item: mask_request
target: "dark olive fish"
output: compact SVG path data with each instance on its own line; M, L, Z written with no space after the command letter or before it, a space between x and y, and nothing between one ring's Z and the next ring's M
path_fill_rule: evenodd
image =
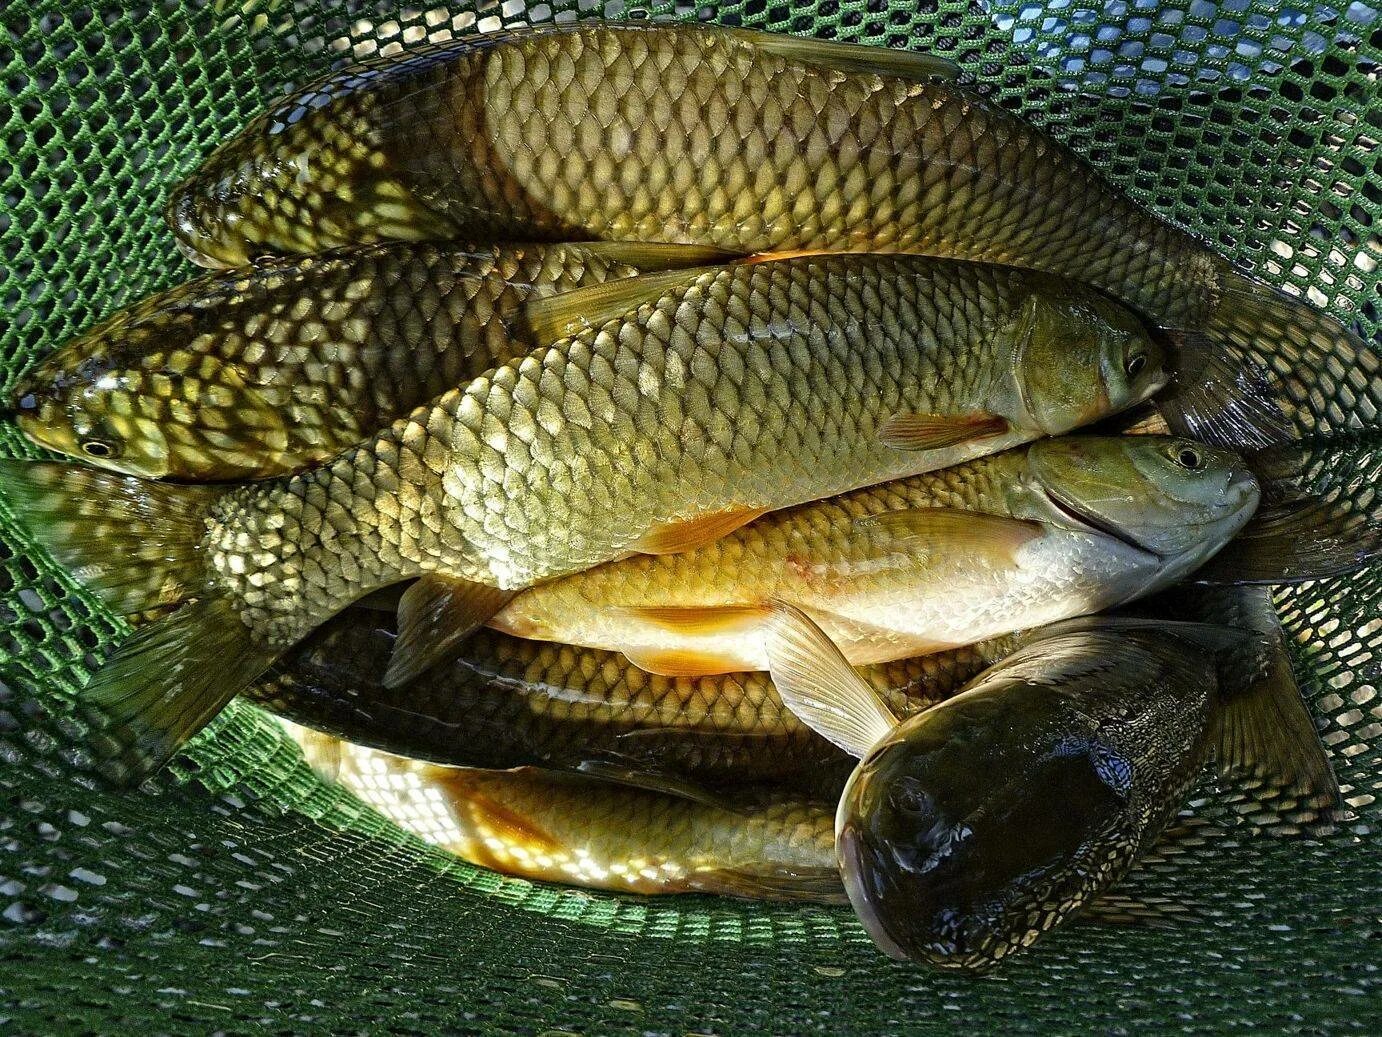
M1337 804L1338 793L1322 746L1289 672L1273 669L1244 685L1239 671L1244 633L1207 625L1095 618L1059 625L979 676L961 694L900 723L803 615L783 612L773 673L783 699L818 731L861 759L842 796L836 820L837 852L851 903L880 948L895 957L966 971L983 971L1037 940L1118 882L1176 814L1208 758L1276 787L1321 817Z
M390 616L355 608L335 618L295 650L247 692L247 698L295 722L386 752L449 765L499 769L524 766L663 775L717 785L762 780L795 780L841 760L844 755L795 717L776 695L766 672L671 679L646 673L615 653L519 639L483 630L468 641L455 661L433 668L403 688L390 688L382 681L395 641ZM960 649L863 669L860 675L901 715L911 714L946 696L1011 649L1014 638L1007 637Z
M340 249L318 256L269 261L203 276L132 306L82 334L28 372L13 394L20 429L38 445L126 474L194 481L234 481L284 475L325 459L367 438L413 408L534 346L505 320L529 300L636 274L717 261L718 251L679 245L588 243L469 246L394 244Z
M743 251L790 250L913 251L1045 270L1098 286L1165 328L1189 330L1175 393L1166 405L1175 430L1209 443L1252 447L1291 438L1298 428L1327 432L1374 422L1382 408L1382 359L1356 336L1304 302L1254 282L1190 235L1145 211L1109 185L1072 153L1025 122L955 86L952 64L915 54L709 26L594 23L473 36L335 72L282 99L219 148L171 199L170 218L188 254L208 264L239 263L261 253L312 251L349 242L474 236L681 241Z

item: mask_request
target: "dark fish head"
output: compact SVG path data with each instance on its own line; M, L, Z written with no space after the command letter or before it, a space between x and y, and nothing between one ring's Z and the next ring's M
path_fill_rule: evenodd
M1137 840L1128 809L1133 763L1097 737L1088 720L1052 700L1051 689L1023 687L1020 694L969 693L909 719L862 761L843 794L837 817L837 848L842 875L853 907L880 948L893 956L971 972L985 971L1056 925L1125 869Z
M140 427L147 404L139 398L144 389L136 357L146 340L144 330L132 330L124 314L88 331L31 370L15 388L11 403L20 428L31 441L53 451L86 460L101 467L143 477L160 477L167 474L165 442L157 429Z
M219 359L212 343L237 332L234 307L249 280L224 274L220 280L200 279L152 297L87 330L29 372L15 391L11 403L23 433L36 444L108 469L145 478L253 478L286 444L286 425L280 408L272 407L241 366Z
M1014 371L1027 421L1044 434L1056 435L1092 422L1146 400L1169 381L1166 352L1128 309L1092 291L1079 289L1057 279L1039 279L1045 290L1028 297L1013 328Z
M1057 519L1103 532L1167 561L1202 562L1238 532L1256 510L1261 493L1256 479L1238 454L1174 436L1099 437L1071 436L1034 443L1028 454L1028 468Z

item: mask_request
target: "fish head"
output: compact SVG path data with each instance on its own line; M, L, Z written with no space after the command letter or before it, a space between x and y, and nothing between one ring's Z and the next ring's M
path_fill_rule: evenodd
M1013 368L1022 414L1018 422L1044 435L1056 435L1092 422L1147 400L1169 381L1167 352L1129 310L1092 290L1076 289L1064 282L1040 280L1047 289L1028 296L1008 332L1012 336Z
M118 317L90 330L28 372L14 390L12 402L19 428L33 443L62 454L83 458L101 467L140 477L159 478L169 474L166 438L158 427L143 420L147 402L140 398L146 387L137 366L128 362L144 340L142 331L131 335L128 322Z
M1023 687L1020 694L989 694L981 683L972 691L906 720L861 762L845 788L836 818L837 855L850 902L879 947L894 957L967 972L983 972L1055 926L1125 868L1137 846L1128 814L1133 763L1099 738L1089 719L1057 704L1054 689Z
M1104 533L1177 567L1204 561L1237 533L1255 512L1260 496L1259 483L1241 458L1233 452L1174 436L1070 436L1036 442L1028 449L1026 485L1050 512L1042 517L1059 525Z

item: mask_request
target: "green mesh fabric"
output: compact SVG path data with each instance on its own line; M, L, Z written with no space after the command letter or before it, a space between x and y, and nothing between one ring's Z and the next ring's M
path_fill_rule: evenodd
M123 633L31 540L0 502L0 1031L361 1030L587 1033L896 1032L942 1026L976 1031L1275 1028L1313 1032L1375 1027L1379 995L1382 714L1382 569L1280 593L1301 677L1354 815L1331 832L1308 838L1258 831L1284 828L1210 785L1191 807L1200 827L1128 883L1129 896L1186 906L1188 919L1171 928L1072 926L983 981L938 976L883 959L848 912L760 906L710 898L632 899L507 880L429 850L313 776L274 723L250 706L235 705L167 773L136 795L106 790L93 777L68 705L103 648ZM923 49L957 58L978 89L1073 145L1127 191L1267 279L1308 293L1377 341L1382 215L1381 23L1376 0L1334 3L943 0L750 1L656 6L651 11ZM591 0L402 6L380 0L69 4L10 2L0 7L0 392L24 366L110 310L191 275L160 216L168 190L214 144L283 90L350 59L499 25L627 14L622 3ZM1321 485L1368 503L1382 441L1363 437L1314 466ZM0 452L30 453L11 425L0 422Z

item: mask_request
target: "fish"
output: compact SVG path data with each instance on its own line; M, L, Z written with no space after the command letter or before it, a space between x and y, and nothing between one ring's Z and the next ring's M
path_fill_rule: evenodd
M766 516L711 543L675 555L638 555L538 585L512 599L489 623L507 633L622 652L643 669L673 677L768 669L767 636L780 603L804 610L853 665L872 664L938 651L1128 603L1184 577L1229 542L1256 511L1260 491L1255 477L1236 453L1169 436L1064 436Z
M449 389L532 347L505 322L526 300L655 270L706 265L724 258L715 249L635 243L451 245L389 244L338 249L322 255L271 260L202 276L140 302L89 329L28 372L13 390L13 411L25 436L39 446L123 473L148 478L231 482L283 476L334 456Z
M325 624L246 690L245 698L297 724L390 753L446 765L496 769L530 766L615 776L682 791L684 782L716 787L762 781L791 782L843 759L843 754L795 717L778 698L765 672L677 679L647 674L613 653L515 638L483 629L468 640L455 660L432 669L402 688L388 688L382 680L396 636L390 616L382 612L353 607ZM901 715L933 704L1011 650L1009 636L954 651L867 668L860 675Z
M877 946L892 957L970 973L987 971L1077 915L1118 883L1175 816L1209 760L1251 786L1270 785L1323 821L1338 808L1339 791L1314 725L1286 665L1240 672L1244 639L1255 635L1211 624L1091 617L1048 628L941 704L899 722L804 614L784 607L775 633L772 676L784 701L815 729L860 759L839 801L835 828L838 859L852 906Z
M836 863L830 803L772 789L754 789L712 804L571 774L526 767L502 770L445 767L395 756L312 732L288 728L311 765L324 777L344 787L404 830L473 864L521 878L644 895L703 893L762 900L841 905L847 903Z
M1131 201L1058 141L957 83L957 67L933 56L713 26L590 23L476 35L340 69L287 95L218 147L170 197L169 219L186 253L204 264L240 263L259 253L312 251L353 241L474 237L680 241L740 251L910 251L1042 270L1096 286L1178 337L1177 380L1163 405L1175 431L1217 445L1253 448L1370 425L1382 410L1382 354L1330 316L1241 272L1201 241Z
M1166 379L1156 344L1126 310L1081 286L1015 270L907 256L806 256L642 276L530 301L522 318L529 329L591 324L499 366L400 419L371 440L295 477L227 487L150 482L74 464L0 462L0 490L38 541L113 611L128 614L182 601L183 607L141 629L103 663L81 694L82 711L102 735L90 744L108 778L128 783L152 771L275 660L333 614L376 589L419 576L399 601L399 638L385 683L399 686L438 662L523 588L634 552L673 553L715 539L764 512L955 463L1078 426L1148 398Z

